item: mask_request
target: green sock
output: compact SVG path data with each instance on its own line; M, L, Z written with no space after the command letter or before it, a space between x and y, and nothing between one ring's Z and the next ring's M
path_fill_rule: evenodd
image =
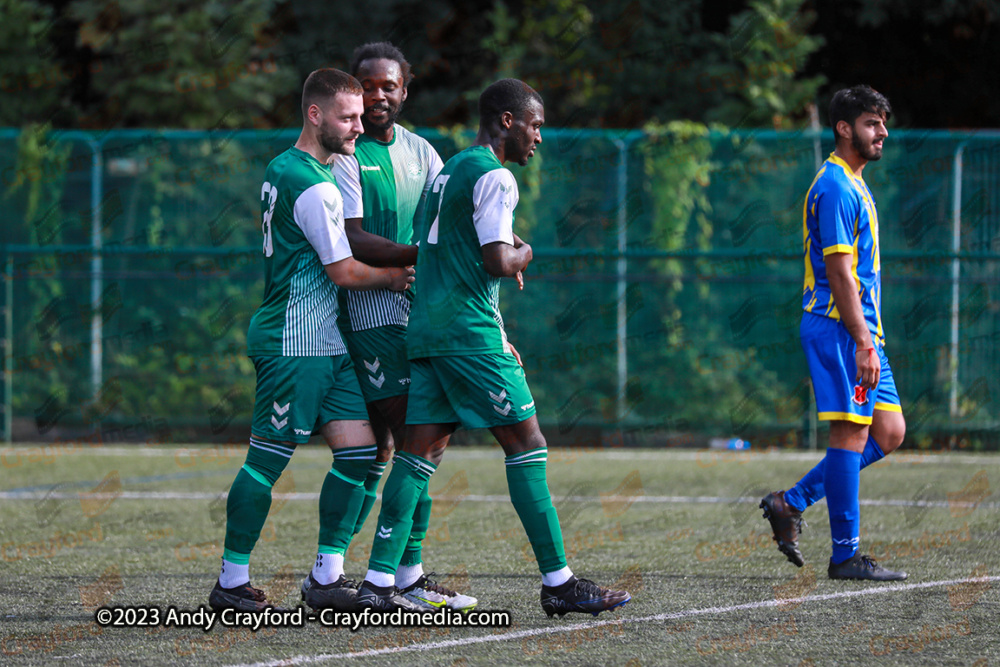
M377 488L386 467L388 463L375 461L371 465L367 473L364 483L364 489L365 493L357 522L354 528L353 534L358 534L361 530L374 505L377 495Z
M400 565L412 566L422 562L422 542L425 538L431 517L432 499L426 486L419 498L413 516L413 522L401 560Z
M271 489L291 457L295 447L264 442L252 437L246 461L238 473L230 489L227 501L227 521L224 558L233 562L247 562L266 520L271 503Z
M564 544L557 514L552 502L546 479L547 448L542 447L506 457L505 464L510 497L529 539L541 573L553 572L566 567Z
M393 574L398 566L413 526L415 509L421 496L425 493L431 475L436 469L435 465L419 456L402 451L396 457L391 471L383 489L383 499L368 569L389 574Z
M345 448L334 451L334 461L321 489L319 504L319 529L318 550L322 553L344 553L353 534L365 493L364 486L365 477L376 455L377 447L373 444L369 446Z

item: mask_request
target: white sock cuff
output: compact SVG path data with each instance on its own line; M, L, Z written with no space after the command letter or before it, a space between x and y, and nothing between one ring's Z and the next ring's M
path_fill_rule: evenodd
M395 585L395 575L391 573L385 573L369 569L365 576L365 580L376 586L382 587Z
M416 564L408 566L399 566L396 571L395 578L396 584L400 589L404 589L415 583L424 573L421 562Z
M222 559L222 565L219 577L219 585L223 588L229 589L244 584L249 583L249 564L238 564Z
M313 577L320 585L327 585L336 581L340 576L344 574L344 554L338 554L318 553L312 572Z
M557 587L569 581L573 576L571 569L567 566L554 572L546 573L542 573L542 579L543 585L550 587Z

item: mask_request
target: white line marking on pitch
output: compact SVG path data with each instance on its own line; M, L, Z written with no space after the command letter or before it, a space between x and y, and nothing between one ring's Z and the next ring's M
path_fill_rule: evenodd
M1000 581L1000 576L985 577L907 584L777 600L768 600L737 605L689 610L635 618L624 618L510 632L505 634L463 638L398 647L390 647L350 653L310 655L301 655L278 660L239 665L234 667L278 667L284 665L306 664L341 659L433 650L484 643L499 642L549 634L566 633L584 629L616 624L629 624L668 621L703 615L709 615L819 601L876 595L964 584L993 582Z
M639 448L580 449L555 447L550 450L551 464L574 463L581 458L598 458L610 460L694 460L707 467L725 463L746 463L751 460L768 459L798 462L818 462L825 452L789 451L770 449L739 450L674 448L657 449ZM115 457L191 457L196 461L203 455L214 455L218 458L229 458L246 455L247 444L229 444L183 447L167 447L138 444L133 447L90 445L70 441L62 443L19 444L6 447L0 453L8 455L46 453L58 456L82 454ZM1000 456L911 451L898 451L875 466L880 467L891 465L938 463L1000 464ZM503 460L503 453L497 448L470 448L452 447L447 454L447 458L464 460L483 459ZM300 454L328 457L330 452L324 445L309 445L299 450Z
M131 491L94 493L85 491L75 492L27 491L0 491L0 499L19 500L39 500L43 499L64 500L76 500L82 497L97 500L127 499L132 500L211 500L228 497L228 493L160 491ZM554 496L554 502L616 502L670 504L712 504L759 503L760 497L724 497L702 496L695 497L673 496L623 496L615 495L583 496ZM961 508L974 507L993 508L1000 507L998 502L935 501L886 499L861 499L860 505L870 506ZM440 496L432 494L433 500L442 501L489 503L502 503L510 500L508 495L446 495ZM296 501L318 501L319 493L275 493L272 498ZM819 503L825 503L825 499L821 499Z

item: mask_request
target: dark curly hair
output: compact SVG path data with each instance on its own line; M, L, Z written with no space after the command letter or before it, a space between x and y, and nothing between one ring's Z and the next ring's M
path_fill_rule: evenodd
M353 52L349 66L350 72L356 76L360 65L363 61L373 59L388 59L396 62L400 67L403 78L403 86L406 87L412 81L413 77L410 65L400 50L389 42L373 42L359 46Z

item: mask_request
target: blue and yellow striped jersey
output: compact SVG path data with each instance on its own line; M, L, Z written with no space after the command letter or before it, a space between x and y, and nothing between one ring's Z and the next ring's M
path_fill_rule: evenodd
M846 162L832 153L818 172L807 194L804 206L803 229L805 273L803 296L803 309L808 312L838 320L840 316L834 302L827 275L824 257L834 253L849 253L853 255L852 271L868 327L877 342L884 345L884 334L880 316L881 294L878 218L873 196L862 178L855 176Z

